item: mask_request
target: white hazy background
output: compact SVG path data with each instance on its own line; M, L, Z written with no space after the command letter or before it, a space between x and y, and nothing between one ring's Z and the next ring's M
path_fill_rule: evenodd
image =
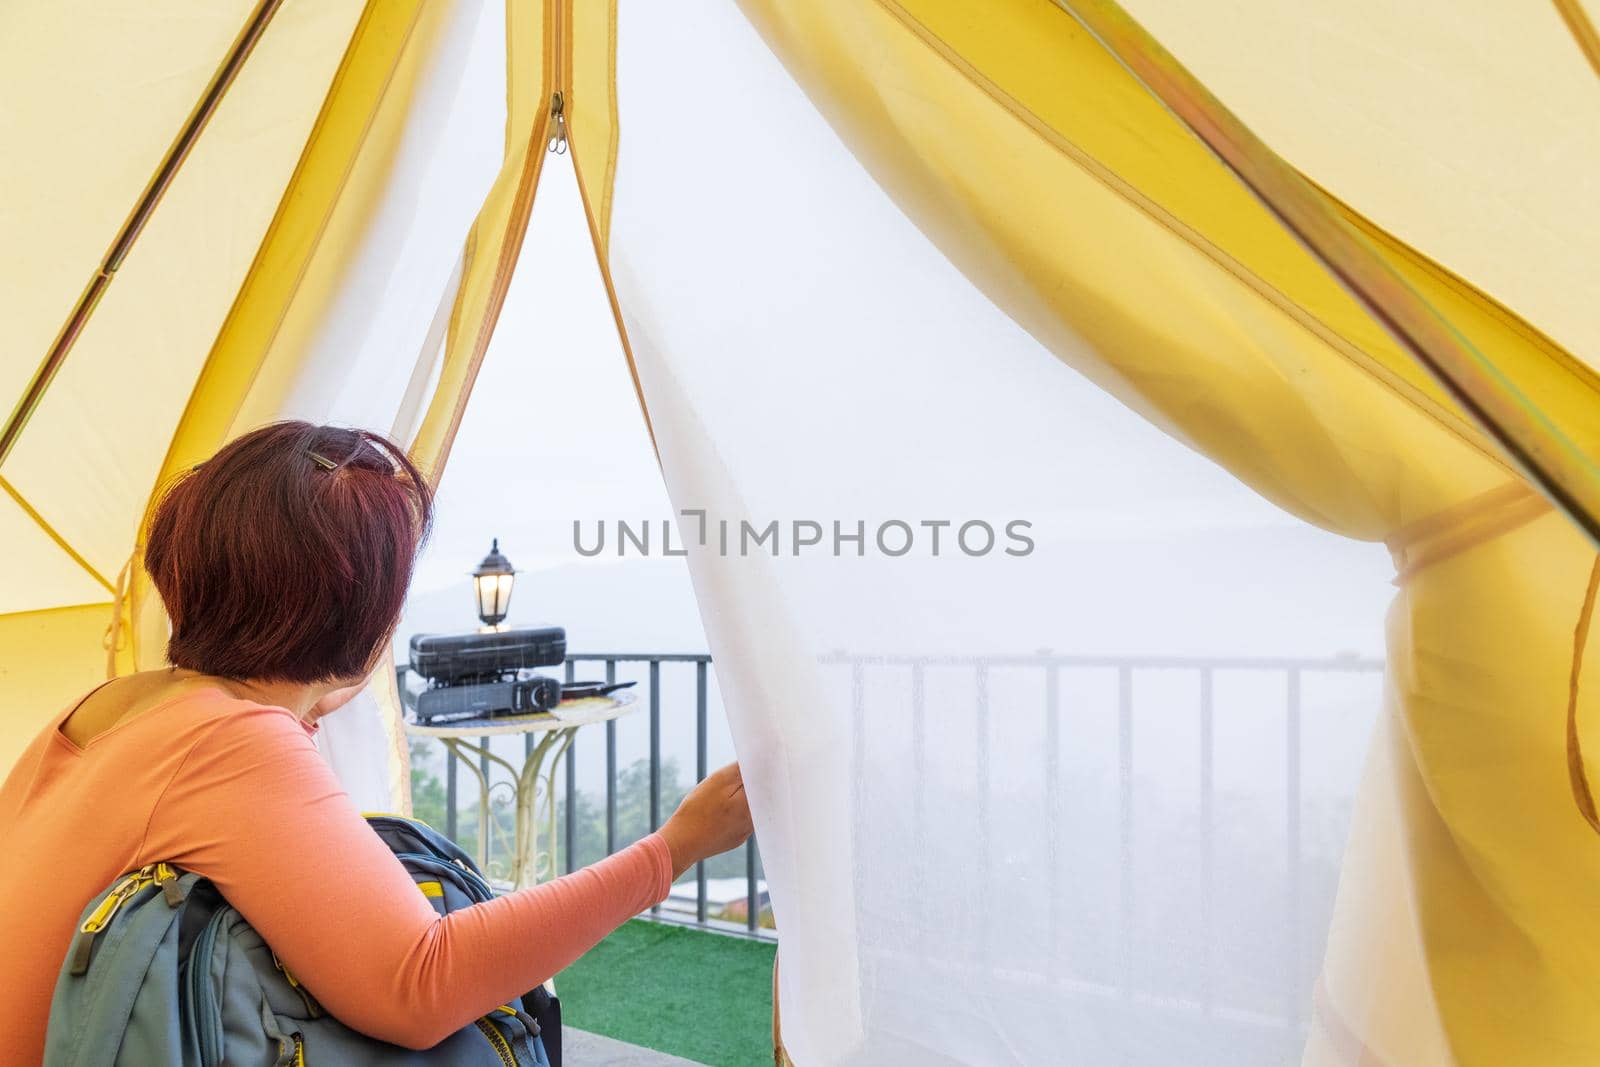
M561 625L574 652L705 652L706 644L684 561L659 555L660 523L673 515L639 409L597 267L568 156L547 158L525 243L504 309L440 486L434 531L418 565L395 647L401 663L411 634L470 630L477 625L469 574L495 538L519 571L508 622L514 626ZM1052 400L1069 400L1084 443L1072 462L1091 464L1104 449L1156 446L1147 482L1118 493L1114 510L1014 516L1030 520L1038 557L1071 552L1103 564L1079 569L1081 587L1018 600L1007 617L978 616L943 634L939 647L899 648L894 636L839 618L840 647L857 653L1020 654L1048 646L1059 654L1267 656L1380 656L1390 568L1383 547L1335 539L1285 516L1204 460L1185 453L1185 472L1161 469L1177 450L1160 447L1151 428L1084 381L1062 398L1060 374L1052 374ZM1216 591L1201 615L1182 611L1136 620L1117 617L1132 592L1120 584L1135 559L1152 589L1208 582ZM903 558L906 594L944 602L987 573L981 560ZM694 766L692 668L667 666L663 688L665 746L686 770ZM1307 605L1282 594L1307 565L1348 574L1348 582L1320 584L1342 595ZM597 730L591 743L578 745L580 788L604 791L604 754ZM650 522L653 556L617 555L616 521ZM647 728L642 713L619 725L619 767L647 756ZM1061 596L1102 612L1103 626L1074 631L1064 645ZM710 765L734 758L713 681ZM773 518L870 523L897 515L749 515L758 528ZM604 519L606 551L586 558L573 547L573 523L582 522L583 544L592 547ZM914 526L921 518L993 516L951 501L952 516L902 516ZM1176 550L1171 534L1174 512L1193 528ZM1213 497L1207 510L1171 495L1188 489ZM1131 631L1146 635L1137 648L1121 637ZM695 533L690 519L673 542ZM1141 536L1141 511L1154 533Z

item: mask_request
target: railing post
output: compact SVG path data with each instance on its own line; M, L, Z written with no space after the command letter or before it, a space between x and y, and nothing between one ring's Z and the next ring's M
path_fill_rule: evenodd
M915 849L914 862L918 885L928 884L928 834L926 822L926 754L925 713L926 697L924 664L917 662L911 666L911 737L914 780L913 787L913 845ZM927 910L923 893L915 893L912 902L915 926L918 931L925 931Z
M990 927L988 902L992 899L992 853L990 835L991 807L989 675L987 665L980 661L975 671L976 704L975 708L977 788L978 899L973 907L977 914L977 948L980 959L988 959Z
M853 857L859 857L864 842L867 806L863 797L866 735L865 686L865 666L860 657L852 657L850 669L850 716L852 735L850 750L849 786L851 799L850 852ZM864 886L863 866L857 858L853 864L853 889L857 901L865 898L868 892Z
M707 659L696 661L696 752L697 782L704 780L708 773L707 762ZM697 921L704 926L707 920L707 890L705 865L702 861L696 864L696 883L697 887L696 906Z
M454 751L446 746L447 763L446 768L445 834L448 838L455 842L458 832L457 791L458 787L457 778L458 770Z
M650 688L649 723L649 830L654 833L661 825L660 803L661 784L660 659L654 658L649 661L649 684ZM652 914L660 914L660 904L651 907Z
M1047 659L1043 665L1046 673L1045 686L1045 827L1048 869L1046 881L1049 895L1047 960L1050 974L1053 978L1059 969L1061 916L1062 910L1060 897L1061 861L1060 850L1061 834L1060 731L1059 668Z
M649 706L649 829L653 832L661 826L660 800L661 772L661 736L660 659L652 659L649 664L650 701Z
M616 850L617 828L617 799L616 795L617 773L617 744L615 719L608 719L605 724L606 754L606 856L613 855ZM605 678L607 685L614 684L616 675L616 659L608 657L606 661L606 673Z
M1121 984L1124 994L1132 993L1134 944L1133 928L1134 916L1133 844L1133 762L1132 667L1125 664L1118 668L1119 784L1119 819L1121 854L1120 900L1121 940Z
M491 853L494 842L491 795L488 785L490 772L490 762L487 754L490 747L490 738L486 736L480 739L478 747L480 752L479 767L484 786L480 794L479 831L479 860L487 876L491 868Z
M1287 860L1288 864L1286 905L1288 973L1286 987L1288 999L1288 1021L1297 1027L1303 1015L1300 942L1301 880L1301 677L1299 667L1292 667L1287 671L1286 766L1287 805L1286 818Z
M577 869L575 849L576 839L576 733L567 744L564 757L565 763L565 820L564 833L566 857L566 872L570 873ZM575 663L570 657L565 663L564 674L565 682L569 684L575 680Z
M1215 842L1214 781L1214 720L1213 669L1205 666L1200 672L1200 811L1202 982L1201 1000L1203 1013L1210 1014L1215 1007L1214 942L1214 856Z
M755 840L753 835L746 841L747 909L746 927L748 931L753 933L758 930L760 913L759 900L757 885L757 858Z

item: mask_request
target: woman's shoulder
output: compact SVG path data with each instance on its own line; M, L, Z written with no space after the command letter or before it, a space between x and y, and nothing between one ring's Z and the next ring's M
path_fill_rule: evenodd
M120 734L124 740L158 741L165 747L176 745L184 748L221 729L236 737L250 736L260 740L277 739L304 740L306 735L301 722L289 709L245 699L215 684L191 684L163 692L120 694L114 691L116 682L93 691L73 714L74 719L86 713L100 720L97 729L91 718L90 732L81 738L68 737L86 748L95 747ZM137 706L127 707L129 696Z
M175 722L169 731L150 731L149 743L171 752L181 760L172 796L185 793L202 797L221 784L230 792L240 789L275 788L287 777L307 781L328 767L295 713L283 707L244 699L223 690L198 689L167 709Z
M302 720L287 708L243 698L215 686L197 689L181 698L178 705L197 731L208 733L224 730L233 735L299 742L309 742L308 731Z

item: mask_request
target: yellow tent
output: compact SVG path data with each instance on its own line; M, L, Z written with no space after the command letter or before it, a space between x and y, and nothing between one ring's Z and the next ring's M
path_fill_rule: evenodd
M471 0L268 0L112 6L26 0L0 11L3 350L0 391L15 402L0 433L0 747L11 758L44 717L101 677L161 663L163 615L137 559L152 491L239 431L283 415L358 421L394 432L438 476L504 301L548 147L570 151L637 390L676 502L747 506L824 471L764 464L762 428L729 407L770 387L815 401L826 391L758 353L715 363L716 333L691 307L710 276L666 224L678 166L751 230L782 206L735 163L694 173L695 146L798 86L857 165L966 282L1057 358L1284 510L1330 532L1389 546L1401 587L1388 616L1386 700L1355 811L1321 973L1289 991L1307 1005L1285 1044L1316 1064L1572 1064L1600 1058L1596 819L1579 746L1600 710L1581 683L1600 529L1600 382L1591 363L1600 341L1592 262L1600 231L1600 48L1581 4L1339 3L1015 0L976 7L947 0L759 0L686 6L676 29L640 4L556 0L491 7ZM718 663L751 665L723 683L749 777L784 941L784 1019L789 1051L800 1064L989 1058L912 1033L937 1009L915 998L887 1009L890 966L870 949L869 838L826 753L854 745L847 716L807 734L773 708L839 702L790 660L814 644L795 574L692 560ZM752 263L724 284L729 320L747 303L817 319L805 278ZM975 1018L995 1061L1035 1062L1061 1038L1007 1013L998 995ZM665 102L628 88L630 54L670 66L676 31L717 42ZM742 93L712 67L753 28L788 73L786 87ZM979 386L917 373L915 360L884 371L920 403ZM1139 1063L1175 1061L1127 1018L1102 1043ZM960 967L1011 981L1018 951L984 949ZM794 149L822 190L832 140ZM404 796L402 753L393 745L372 755ZM916 470L919 453L885 445L883 472ZM837 891L869 903L842 920L824 899Z

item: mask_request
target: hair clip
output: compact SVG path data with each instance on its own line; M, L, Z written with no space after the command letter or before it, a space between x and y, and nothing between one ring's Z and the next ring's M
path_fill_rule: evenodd
M331 471L337 469L338 464L317 452L308 450L307 453L312 460L318 464L323 469Z

